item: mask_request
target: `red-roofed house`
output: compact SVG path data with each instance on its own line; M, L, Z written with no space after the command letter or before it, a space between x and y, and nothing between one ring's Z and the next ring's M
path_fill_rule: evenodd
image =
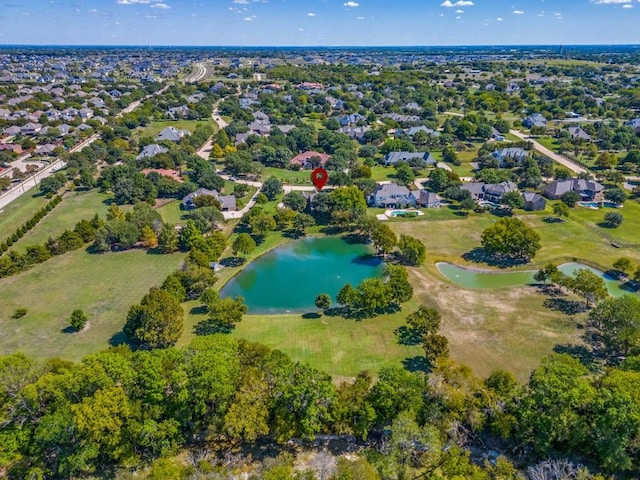
M152 172L155 172L161 175L166 177L171 178L181 183L185 182L181 177L179 172L174 170L166 169L154 169L148 168L141 171L145 176Z
M290 160L290 165L299 165L303 169L311 169L316 168L320 166L324 166L329 157L327 154L314 151L307 151L296 156Z

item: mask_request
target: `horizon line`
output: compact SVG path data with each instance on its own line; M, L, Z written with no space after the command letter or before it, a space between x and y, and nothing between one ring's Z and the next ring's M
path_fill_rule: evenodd
M621 46L632 47L640 47L640 43L597 43L585 44L581 43L571 44L565 43L497 44L445 44L433 45L411 44L387 45L268 45L207 45L187 44L183 45L177 44L107 44L73 43L67 44L45 43L7 43L0 44L0 48L13 47L113 47L125 47L148 48L156 47L167 48L306 48L304 49L314 48L322 49L333 48L447 48L455 47L462 48L472 48L489 47L493 48L504 47L556 47L560 46L565 47L617 47Z

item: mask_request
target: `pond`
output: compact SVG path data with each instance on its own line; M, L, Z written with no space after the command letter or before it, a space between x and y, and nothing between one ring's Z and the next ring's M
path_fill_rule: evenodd
M366 245L349 243L340 237L323 237L298 240L277 248L255 260L225 285L220 293L221 297L240 295L245 298L249 313L274 313L303 312L315 309L314 302L317 295L321 293L328 293L334 301L339 289L347 283L356 285L366 278L380 276L383 270L382 262L372 255L373 250Z
M441 273L449 280L461 286L469 288L496 288L527 285L536 283L533 277L536 272L535 270L525 271L500 272L492 271L478 271L465 268L452 264L444 262L440 262L435 265ZM606 274L601 271L580 263L566 263L558 267L561 272L571 276L575 270L582 268L586 268L597 274L604 279L609 294L613 296L619 296L632 293L631 291L624 289L622 285L614 278Z

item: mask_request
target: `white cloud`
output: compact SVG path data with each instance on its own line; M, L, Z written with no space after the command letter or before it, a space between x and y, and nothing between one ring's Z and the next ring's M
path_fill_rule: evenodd
M354 1L348 1L344 3L343 6L351 8L354 8L359 6L359 3L358 3Z
M258 17L255 15L254 15L247 17L243 18L244 21L248 21L249 22L253 21Z
M463 10L459 9L454 12L457 14L463 14L464 12Z
M592 0L592 3L599 4L627 4L632 3L632 0Z
M496 20L499 21L503 21L503 18L499 17L497 17Z
M515 10L511 13L518 15L523 15L525 12L521 10Z
M144 4L148 4L152 2L152 0L117 0L117 3L121 5Z
M544 11L540 12L537 16L539 17L543 17L545 16L545 12Z
M358 20L364 20L365 17L359 16L355 18Z
M304 30L304 28L298 28L297 30L301 32L305 31Z
M246 5L252 3L267 3L267 0L233 0L233 3L236 4L241 4Z
M312 12L310 12L306 15L309 17L313 17L317 16L317 14Z
M158 4L151 5L151 8L165 9L169 9L172 8L168 5L163 3L156 3Z
M475 2L468 0L458 0L454 2L450 0L445 0L440 6L448 8L459 7L469 6L473 6Z
M627 8L625 9L632 8L633 8L633 5L629 4L625 4L621 7L623 8Z

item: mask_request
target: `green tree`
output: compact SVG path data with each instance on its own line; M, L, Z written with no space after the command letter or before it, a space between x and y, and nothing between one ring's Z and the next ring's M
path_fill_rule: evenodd
M418 310L408 315L406 321L411 328L421 335L427 335L435 333L440 329L441 315L436 309L422 305L418 309Z
M273 216L265 213L259 213L251 218L249 222L250 227L253 234L260 237L264 237L269 232L275 230L277 226L275 220Z
M538 282L546 283L547 281L552 279L558 272L557 266L551 263L548 263L534 274L534 280Z
M432 170L429 176L429 184L430 188L436 192L442 192L448 185L450 181L447 171L441 168L437 168Z
M316 223L314 218L310 215L303 213L298 213L293 220L293 227L296 232L300 235L304 235L306 228L314 226Z
M206 306L209 317L209 321L215 324L228 327L232 327L241 321L243 316L247 312L247 307L244 303L244 298L239 296L232 298L230 297L220 298L217 292L212 289L206 289L200 299Z
M505 206L510 209L520 209L524 208L524 199L520 192L516 191L512 191L504 194L501 199L501 204Z
M389 302L398 306L410 300L413 295L413 288L408 279L408 271L402 266L398 265L386 264L384 275L386 278L386 286L389 297Z
M603 343L609 352L615 354L628 355L640 346L640 301L634 296L626 295L622 297L606 299L589 312L589 326L600 334Z
M436 333L425 335L422 340L422 345L426 359L430 361L432 365L435 364L436 360L443 357L447 357L449 354L448 341L446 337Z
M353 186L347 187L339 187L330 192L329 199L330 207L332 211L339 211L348 212L349 218L352 222L353 221L366 212L367 205L363 194L357 187Z
M469 211L474 210L476 206L476 202L471 197L467 197L460 201L460 208L462 209L468 214Z
M178 250L179 240L174 225L170 224L163 224L162 228L158 237L158 244L159 250L163 253L167 254L172 253Z
M239 253L244 255L248 254L256 248L256 243L250 235L246 233L242 233L237 236L232 245L232 250L234 255L238 255Z
M567 218L569 215L569 209L566 203L555 203L552 207L554 213L557 217L559 219L563 218Z
M537 252L541 247L540 242L540 236L520 220L516 218L502 218L482 232L481 241L483 247L488 254L504 258L522 260L528 261L534 257Z
M609 212L604 215L604 220L607 225L611 228L616 228L620 226L623 222L624 218L623 215L618 212Z
M405 162L399 162L396 166L396 177L401 184L407 186L413 183L415 179L415 175L413 171L409 165Z
M158 247L158 240L154 231L148 225L144 225L142 229L140 239L144 247L151 249Z
M302 212L306 209L307 205L307 200L300 191L291 191L284 195L283 200L283 204L290 209L298 212Z
M72 312L70 319L70 324L76 331L82 330L85 326L88 320L88 318L82 309L77 309Z
M319 309L323 311L324 311L330 307L331 303L331 297L327 294L325 293L321 293L316 297L315 302L315 306Z
M588 308L592 302L596 303L609 295L603 278L599 275L586 268L582 268L574 271L574 279L572 283L571 288L575 293L583 297Z
M347 306L351 305L354 301L356 296L356 292L351 284L347 283L339 290L336 299L337 303L341 305Z
M426 246L418 239L407 235L401 234L398 245L402 257L407 264L416 266L420 265L424 262L426 255Z
M561 200L569 207L573 207L575 206L577 202L581 200L580 194L578 192L572 191L568 191L561 196Z
M131 307L123 331L134 343L152 348L166 348L175 344L182 334L184 312L176 297L164 290L152 288L148 294L143 298L140 304Z
M631 259L627 257L621 257L614 262L612 266L623 275L626 276L630 275L634 269L634 265Z
M282 192L282 182L276 177L272 176L266 180L263 184L261 191L266 195L268 199L272 201L276 199Z
M394 232L387 224L379 222L374 228L371 236L374 247L384 255L385 255L391 252L397 243L397 238Z

